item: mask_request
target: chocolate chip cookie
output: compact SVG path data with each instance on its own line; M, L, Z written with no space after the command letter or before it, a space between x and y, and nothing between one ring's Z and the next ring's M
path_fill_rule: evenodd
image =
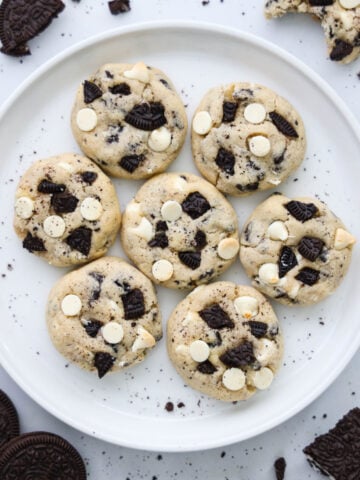
M120 225L121 215L115 189L109 178L90 160L77 154L64 154L51 158L35 161L21 178L16 191L14 223L15 231L22 241L23 247L30 252L43 258L51 264L57 266L68 266L83 263L103 255L113 243Z
M77 92L75 103L72 112L71 123L74 136L83 152L109 174L121 178L137 179L146 178L165 170L178 154L184 142L187 129L187 118L183 104L170 79L161 71L156 68L148 66L143 63L134 64L106 64L81 84Z
M196 111L192 123L192 148L195 163L201 174L221 191L236 196L245 196L257 191L268 189L278 185L284 180L297 168L304 158L306 143L304 126L300 116L290 103L268 88L257 84L240 82L216 87L207 92Z
M191 387L219 400L228 401L245 400L250 397L258 390L264 390L270 386L280 365L283 349L283 342L277 318L269 302L254 288L247 286L240 286L230 282L217 282L194 289L175 309L168 321L167 332L167 345L170 358L179 374Z
M209 281L224 271L235 261L239 247L237 221L236 213L231 205L215 187L203 179L188 173L165 173L147 181L140 189L133 200L128 205L124 213L121 234L122 245L127 254L139 269L156 283L172 288L187 289Z
M351 260L352 249L355 239L346 229L341 220L330 211L326 204L314 198L300 198L290 199L280 194L274 194L256 208L245 224L241 236L240 259L248 276L252 279L253 285L265 294L287 305L304 305L316 303L333 293L345 275Z
M52 289L49 295L46 314L49 333L52 341L59 352L69 360L85 370L96 371L101 379L107 372L114 372L141 362L149 351L162 337L161 315L158 306L156 294L152 283L138 270L121 259L113 257L103 257L61 278Z
M288 12L309 13L320 21L324 31L329 54L331 60L343 63L349 63L357 58L360 54L360 0L309 0L305 1L297 0L268 0L265 5L265 14L268 19L282 16Z

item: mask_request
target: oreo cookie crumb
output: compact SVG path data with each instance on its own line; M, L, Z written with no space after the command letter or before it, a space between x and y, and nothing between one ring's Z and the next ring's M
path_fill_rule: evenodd
M172 412L174 409L174 405L173 403L169 401L169 402L166 403L164 408L166 408L164 409L168 412Z
M131 10L130 1L131 0L113 0L108 2L109 9L112 15L117 15L121 13L125 13Z
M285 458L281 457L274 462L274 466L276 477L277 480L283 480L285 475L286 465L286 463Z

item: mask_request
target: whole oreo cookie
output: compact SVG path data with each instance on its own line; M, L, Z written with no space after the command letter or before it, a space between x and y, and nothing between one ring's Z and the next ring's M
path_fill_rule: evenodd
M21 56L31 54L30 50L26 42L37 35L50 25L51 21L66 7L61 0L34 0L30 2L26 0L4 0L0 7L0 39L2 43L1 52L14 56Z
M19 436L19 421L17 412L12 402L8 396L0 389L0 447L13 438Z
M31 478L45 480L86 480L86 472L84 463L80 455L74 447L64 439L54 434L46 432L32 432L20 436L11 440L0 452L0 478L3 480L9 480ZM28 475L31 471L31 477Z

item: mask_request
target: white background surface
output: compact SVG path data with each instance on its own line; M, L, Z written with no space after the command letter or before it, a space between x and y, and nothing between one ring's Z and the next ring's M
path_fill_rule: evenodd
M286 479L322 478L308 467L301 451L303 447L313 439L314 435L325 431L350 408L359 404L360 386L360 354L358 353L339 379L314 403L287 423L257 438L226 448L191 454L162 454L142 452L116 447L83 435L58 421L35 404L14 384L4 371L0 369L0 387L10 395L19 411L22 432L43 429L60 434L74 444L86 461L90 480L97 480L109 478L122 479L188 479L193 478L257 480L275 479L272 466L274 460L279 456L285 456L288 466ZM4 101L21 82L35 69L57 53L80 40L112 28L137 22L164 19L186 19L216 22L256 34L285 48L310 66L326 80L346 102L356 116L360 118L360 79L356 76L360 69L360 60L347 67L329 62L325 56L325 45L320 27L309 18L294 15L279 21L267 22L262 16L262 0L211 0L209 5L203 6L201 0L132 0L132 12L115 17L110 14L106 2L96 2L92 0L82 0L79 4L67 0L67 8L46 32L31 42L32 56L20 60L0 55L0 102ZM0 252L0 273L11 274L7 269L7 260L4 252ZM329 132L329 143L332 135L342 132ZM19 118L19 133L22 126Z

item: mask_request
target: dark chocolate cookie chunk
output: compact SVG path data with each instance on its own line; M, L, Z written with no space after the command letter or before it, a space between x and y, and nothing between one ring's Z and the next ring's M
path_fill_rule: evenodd
M123 82L124 83L117 84L111 87L109 87L109 91L113 94L118 95L122 95L127 96L131 94L131 90L129 85L128 84Z
M298 246L298 250L301 255L305 258L311 261L315 261L321 253L324 246L324 241L318 238L305 236L301 240Z
M216 368L209 360L206 360L206 361L199 363L196 368L199 372L203 374L210 375L216 372L217 369Z
M226 366L238 368L247 366L253 364L256 360L253 349L253 345L250 341L245 341L234 348L228 350L223 353L219 358Z
M101 89L94 83L87 80L85 80L83 85L84 101L87 104L91 103L96 99L101 97L103 93Z
M281 251L278 263L279 269L279 278L283 277L292 269L298 264L295 253L293 252L291 248L290 248L286 246L281 249Z
M293 217L302 222L305 222L313 218L318 212L318 208L312 203L305 203L298 201L293 200L284 205L285 207Z
M125 118L125 122L138 129L147 131L151 131L159 128L167 123L167 120L164 114L165 112L164 106L159 102L151 102L149 103L142 103L134 106L132 110L127 114Z
M235 159L234 155L229 151L221 147L219 150L215 160L216 165L223 171L229 174L230 175L234 175L234 171Z
M0 39L2 43L1 51L6 54L17 56L25 55L30 53L29 47L25 43L34 37L50 25L52 20L65 8L65 4L59 0L35 0L31 1L23 0L5 0L1 3L0 10Z
M188 267L193 270L195 270L200 267L201 261L201 253L199 252L186 251L184 252L179 252L178 256L181 262Z
M298 138L298 135L296 131L292 125L281 115L275 111L269 113L269 115L272 121L279 131L285 135L289 137Z
M99 321L94 319L90 319L84 326L86 332L90 337L95 338L99 331L103 325L103 323Z
M317 270L313 269L309 267L304 267L296 276L295 278L301 282L309 286L313 286L318 280L321 273Z
M43 193L50 194L61 193L65 192L66 188L66 185L62 184L58 184L53 182L46 179L43 179L39 184L37 188L38 192Z
M112 367L114 363L115 359L115 357L106 352L98 352L95 354L94 361L94 365L96 368L98 372L98 376L99 378L103 378L109 371Z
M92 230L87 227L79 227L71 232L69 236L66 239L66 243L73 249L78 251L86 256L89 254L91 247Z
M57 214L70 213L75 211L79 201L76 197L68 192L58 193L52 195L51 201L51 205Z
M223 114L222 121L226 123L228 123L234 121L236 115L237 107L238 109L238 104L237 102L233 102L225 101L223 104Z
M0 478L3 480L31 479L52 480L86 480L86 471L84 463L78 451L68 442L60 436L47 432L31 432L17 437L11 440L0 452Z
M161 231L156 233L153 239L148 242L148 245L153 248L156 247L162 248L163 249L167 247L168 247L169 243L166 233L163 231Z
M217 304L214 304L208 307L207 307L199 312L200 317L207 323L209 327L215 329L230 328L234 328L234 323L226 312Z
M274 462L274 466L276 478L276 480L284 480L286 467L286 463L285 458L281 457L280 457Z
M4 391L0 390L0 449L10 440L20 434L19 421L17 412L15 407L10 399Z
M132 290L121 296L124 308L125 314L125 320L137 319L141 317L145 314L145 305L143 293L140 289L137 288Z
M94 183L98 176L97 172L87 171L80 174L82 181L91 185Z
M34 237L29 231L27 235L25 238L22 243L23 247L24 248L28 250L30 252L45 252L46 250L43 240L39 238L34 235Z
M311 466L312 466L326 476L335 480L358 480L360 473L360 408L353 408L327 433L319 436L315 438L314 442L304 448L304 452Z
M193 219L198 218L206 213L211 207L209 203L205 197L201 193L197 192L192 192L194 193L189 194L186 198L182 203L182 207L183 211L189 215Z
M254 321L252 320L247 322L250 328L251 334L258 339L263 337L267 334L268 328L268 324L260 321Z
M143 154L137 155L138 154L133 154L131 155L127 155L123 157L122 158L119 162L119 166L120 166L125 170L130 173L133 173L145 159L145 157Z
M125 13L131 10L130 4L130 0L113 0L108 2L108 4L111 14L116 15L121 13Z
M351 54L354 48L351 44L347 42L340 39L336 39L335 44L333 48L330 53L330 59L334 61L340 61L342 60Z

